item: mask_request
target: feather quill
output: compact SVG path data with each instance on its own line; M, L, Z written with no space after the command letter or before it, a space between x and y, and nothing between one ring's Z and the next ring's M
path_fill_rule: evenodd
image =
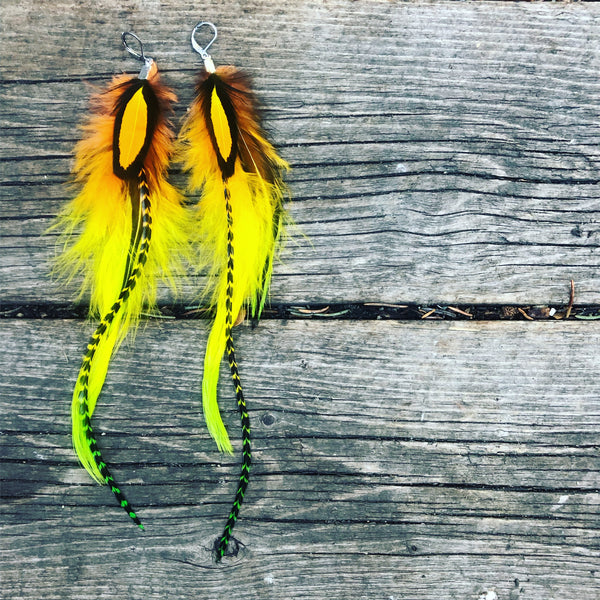
M232 328L242 308L248 307L253 317L259 318L264 305L273 268L273 256L282 231L284 215L283 201L286 190L281 174L289 167L277 154L266 138L259 121L256 98L245 75L234 67L222 66L211 72L203 72L198 81L195 98L180 134L184 166L190 173L190 188L195 192L202 190L197 212L195 240L200 248L200 264L209 266L208 291L215 314L205 352L202 388L203 409L209 431L221 451L232 453L232 446L221 417L217 400L217 386L221 359L227 354L242 423L243 452L241 473L235 500L217 550L217 561L224 555L246 491L251 461L250 424L235 356Z
M119 503L142 529L141 523L114 480L100 453L91 424L91 418L105 380L111 357L131 328L137 326L143 307L152 310L155 304L157 281L160 275L175 287L176 276L183 273L182 258L186 253L189 232L188 219L180 194L166 180L166 169L173 150L173 137L166 116L176 96L160 82L155 63L151 62L148 78L115 77L106 90L91 97L92 114L83 128L84 137L77 145L74 178L81 191L60 213L56 227L62 230L63 251L57 262L56 273L68 280L83 272L80 296L90 294L90 315L102 318L87 346L74 390L72 402L72 431L74 447L82 465L97 483L110 485Z

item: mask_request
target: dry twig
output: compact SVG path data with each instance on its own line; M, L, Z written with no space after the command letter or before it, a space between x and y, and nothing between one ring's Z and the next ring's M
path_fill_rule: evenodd
M529 315L521 308L519 307L517 310L528 320L532 321L535 319Z
M574 281L572 278L570 281L570 294L569 303L566 310L565 319L568 319L571 313L573 307L575 294L575 286Z

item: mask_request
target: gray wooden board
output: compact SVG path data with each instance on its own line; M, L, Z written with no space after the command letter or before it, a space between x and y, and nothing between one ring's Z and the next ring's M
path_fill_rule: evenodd
M210 550L224 523L237 481L239 458L219 455L203 424L199 394L206 321L151 321L115 356L95 418L103 450L148 529L142 534L131 525L106 488L96 486L77 464L70 447L69 400L91 323L5 320L0 323L1 553L1 599L128 598L295 598L469 599L474 598L596 600L600 593L599 327L597 323L273 321L236 329L239 360L252 418L254 467L231 556L216 566ZM114 74L138 68L120 47L120 31L137 32L180 98L173 120L177 128L191 99L199 62L189 47L189 31L200 18L215 21L221 35L211 50L217 64L233 63L249 71L265 107L265 123L282 155L290 162L291 214L299 227L276 268L271 294L273 302L567 303L569 279L575 279L578 303L600 302L599 50L600 6L592 3L320 2L206 2L200 7L181 2L24 2L0 5L0 302L60 304L72 299L76 287L59 285L47 276L56 238L42 235L67 198L71 154L93 85L104 86ZM224 371L220 396L224 418L239 453L239 427L234 398ZM193 303L201 277L183 283L181 301ZM186 179L174 165L172 180L183 187ZM172 298L161 288L161 302Z
M77 598L243 598L302 599L349 598L476 599L487 591L505 599L595 600L600 593L600 460L598 454L600 376L599 327L581 323L361 322L274 321L236 328L238 358L251 416L254 441L252 479L235 533L238 554L214 565L209 551L224 522L236 483L240 458L219 455L206 430L200 408L199 382L207 323L203 321L151 321L141 327L134 341L122 347L112 364L94 419L104 453L147 527L139 533L116 504L107 488L96 486L77 464L70 446L69 403L80 355L91 327L69 321L4 321L0 328L0 400L2 456L2 598L27 600ZM231 384L223 371L219 389L224 418L239 454L239 426Z
M194 74L201 64L189 47L189 32L198 19L212 19L219 27L220 37L211 50L218 64L230 62L251 72L266 109L265 122L276 145L293 168L288 178L293 199L290 210L301 231L287 247L273 280L272 297L275 302L409 301L558 303L568 300L568 281L577 281L577 302L600 302L599 114L600 6L596 4L412 2L288 2L276 9L272 2L206 2L198 7L179 1L126 3L57 0L51 3L3 2L0 11L0 128L0 299L9 302L64 302L73 297L74 289L51 282L47 275L55 238L40 237L70 193L64 186L72 164L72 148L79 135L77 125L85 113L91 85L105 85L113 74L138 68L120 46L120 31L131 30L140 35L180 98L174 117L178 124L192 97ZM183 302L194 298L195 281L183 286ZM183 186L186 180L174 167L173 182Z

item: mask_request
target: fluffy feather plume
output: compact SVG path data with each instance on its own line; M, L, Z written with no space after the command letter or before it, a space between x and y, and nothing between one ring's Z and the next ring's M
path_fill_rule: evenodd
M245 303L249 305L253 316L259 317L264 303L272 271L274 250L280 234L283 214L282 203L285 191L280 172L288 167L265 138L258 121L255 98L250 89L247 77L233 67L219 67L214 74L203 73L197 85L197 94L180 135L183 145L184 168L190 171L190 187L192 191L203 190L198 207L194 237L200 249L199 256L200 266L209 266L208 289L216 313L206 352L203 381L203 406L208 427L220 450L232 453L232 447L220 416L216 393L219 368L226 346L225 326L228 294L228 245L234 249L231 311L234 322ZM229 197L230 217L227 212L226 191ZM231 244L228 239L230 232L233 238Z
M285 190L281 175L288 167L265 138L258 119L255 96L251 93L247 77L233 67L218 67L215 72L201 74L196 90L197 94L181 133L185 169L190 171L190 186L193 191L202 190L196 221L196 240L200 248L201 266L209 265L209 291L215 314L205 353L202 388L203 406L207 426L219 449L231 454L232 446L221 418L217 400L217 385L221 360L226 351L242 420L243 442L242 471L234 505L218 549L217 559L224 555L247 485L250 466L250 427L236 362L231 330L242 308L247 304L253 317L259 317L264 304L272 272L274 251L281 233L284 211L282 206Z
M56 272L68 280L80 273L84 275L80 296L90 293L90 315L103 317L88 345L74 391L72 405L72 429L74 446L81 463L97 482L110 485L120 504L141 527L139 521L118 488L103 461L92 430L90 420L105 379L111 356L131 327L137 325L143 307L152 309L155 303L157 279L160 273L174 288L176 275L183 273L181 258L186 252L189 231L188 219L179 194L164 178L173 149L173 136L165 116L176 96L160 82L153 62L148 78L115 77L108 88L91 99L92 115L83 127L84 137L77 145L74 171L75 183L80 186L80 193L65 208L59 216L56 227L62 230L63 252L57 262Z

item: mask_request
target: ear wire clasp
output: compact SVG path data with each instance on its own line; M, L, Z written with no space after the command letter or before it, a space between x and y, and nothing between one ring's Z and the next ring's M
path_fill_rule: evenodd
M217 38L217 28L212 22L201 21L194 28L191 35L191 43L193 48L203 59L206 70L210 73L214 73L216 69L213 60L207 51ZM213 31L213 38L203 47L198 44L195 37L198 30L204 26L207 26Z
M145 55L142 42L138 36L130 32L123 32L121 37L124 46L127 51L138 60L142 61L144 64L142 67L138 76L141 79L147 79L154 63L153 59ZM126 37L131 37L135 39L139 45L139 52L133 49L129 44Z

